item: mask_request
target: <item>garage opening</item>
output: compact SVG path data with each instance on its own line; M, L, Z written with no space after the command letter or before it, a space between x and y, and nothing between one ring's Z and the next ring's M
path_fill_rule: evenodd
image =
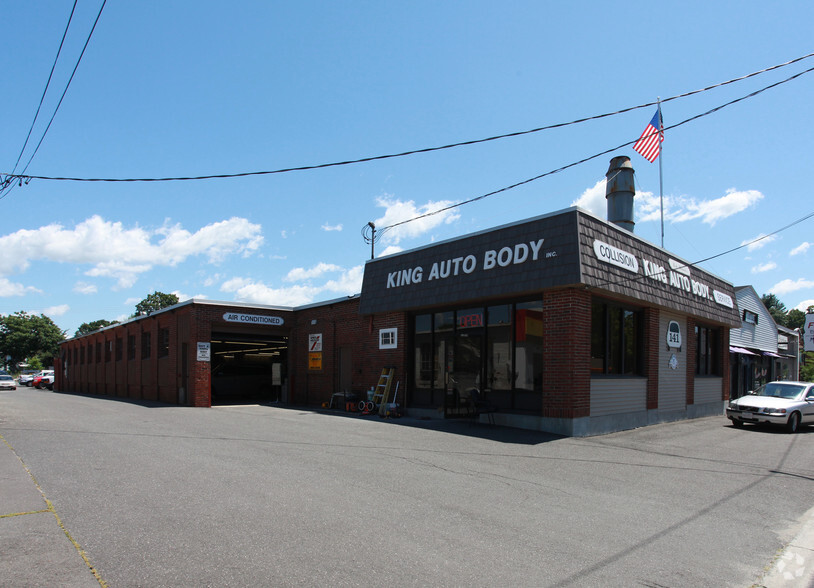
M213 333L211 344L211 405L271 403L284 400L287 378L288 337L284 335L233 333Z

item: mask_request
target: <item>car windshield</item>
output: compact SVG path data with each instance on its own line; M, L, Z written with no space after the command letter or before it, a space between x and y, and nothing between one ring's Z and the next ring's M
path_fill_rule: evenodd
M768 383L754 391L755 395L779 398L790 399L797 397L804 388L804 386L797 384L775 382Z
M11 380L13 379L12 376L6 375L0 375L0 380Z

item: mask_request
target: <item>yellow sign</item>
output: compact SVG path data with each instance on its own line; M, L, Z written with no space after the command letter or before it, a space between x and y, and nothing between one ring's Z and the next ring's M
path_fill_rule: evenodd
M309 358L309 371L317 371L322 370L322 352L311 352L308 354Z

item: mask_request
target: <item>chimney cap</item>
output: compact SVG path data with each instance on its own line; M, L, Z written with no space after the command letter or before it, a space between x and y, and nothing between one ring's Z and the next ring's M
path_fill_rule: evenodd
M611 159L609 167L605 175L609 175L613 171L619 169L633 169L631 162L630 157L626 156L616 156Z

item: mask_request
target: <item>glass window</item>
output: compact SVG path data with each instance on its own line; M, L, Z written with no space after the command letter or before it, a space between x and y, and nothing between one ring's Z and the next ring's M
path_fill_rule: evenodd
M695 329L696 343L696 375L720 375L721 371L720 360L718 350L718 340L719 332L717 329L696 325Z
M432 316L428 314L415 316L414 334L415 358L414 356L415 382L417 388L428 389L432 387L433 367L432 340Z
M142 333L141 343L142 351L142 359L149 359L151 356L151 333L147 332Z
M398 345L397 344L397 336L398 328L391 328L389 329L381 329L379 332L379 349L396 349Z
M127 356L128 360L134 360L136 356L136 335L128 335L127 340Z
M641 373L642 341L640 312L595 299L592 304L591 349L591 373L597 375L636 375Z
M115 345L115 355L116 361L121 361L123 356L123 341L122 337L117 337Z
M511 305L490 306L487 310L488 321L487 334L487 387L493 390L511 390L512 384L512 352Z
M158 334L158 358L169 356L169 342L170 338L169 333L169 328L160 328Z
M516 335L515 352L515 386L519 389L533 391L542 391L543 353L543 321L542 302L533 302L520 303L516 304L515 319L516 323L515 330Z

